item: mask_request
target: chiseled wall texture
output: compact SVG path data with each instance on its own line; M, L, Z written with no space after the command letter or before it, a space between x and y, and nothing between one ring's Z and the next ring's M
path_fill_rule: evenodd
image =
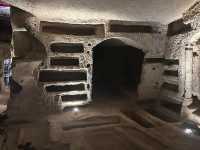
M31 13L40 18L47 20L54 18L59 19L87 19L85 20L92 19L105 19L139 21L151 21L160 22L166 24L177 19L181 17L182 13L187 9L193 4L195 0L133 0L100 0L102 1L96 0L80 0L76 1L72 0L25 0L2 0L9 3L15 6Z

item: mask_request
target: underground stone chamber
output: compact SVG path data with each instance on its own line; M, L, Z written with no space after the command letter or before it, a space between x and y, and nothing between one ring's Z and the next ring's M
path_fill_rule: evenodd
M120 97L137 94L137 89L141 79L142 66L144 58L144 54L142 50L136 48L126 44L121 41L121 40L112 38L114 39L109 39L102 42L93 48L93 77L92 82L93 86L92 97L94 99L102 97Z
M98 1L78 3L66 0L54 1L47 3L43 0L39 0L23 2L17 2L13 0L1 0L10 2L11 8L11 22L2 21L6 24L0 24L0 33L0 39L11 35L11 30L7 36L4 32L8 23L12 25L12 36L13 60L12 73L13 79L9 93L9 101L3 100L0 93L1 104L8 103L8 130L8 149L16 149L18 144L23 144L30 141L36 149L83 149L88 150L93 149L98 150L114 148L115 150L150 149L156 150L175 149L198 149L199 140L192 141L193 136L189 135L187 141L184 129L190 130L188 125L182 129L177 129L181 123L182 116L186 114L187 119L199 119L200 113L200 104L199 65L200 47L196 40L199 38L200 27L199 23L200 17L199 13L200 3L194 6L181 17L181 2L177 2L177 7L175 11L162 11L173 15L167 14L163 15L154 13L167 8L174 8L175 4L161 2L161 0L157 0L148 4L156 6L149 9L139 7L144 5L145 0L130 2L126 1L107 3ZM54 147L58 144L66 144L64 148ZM10 40L1 39L10 44ZM132 14L129 10L138 12ZM168 140L172 137L177 137L173 140ZM118 10L121 5L124 9ZM189 3L183 7L188 7ZM150 9L154 11L152 14ZM137 8L130 8L136 6Z

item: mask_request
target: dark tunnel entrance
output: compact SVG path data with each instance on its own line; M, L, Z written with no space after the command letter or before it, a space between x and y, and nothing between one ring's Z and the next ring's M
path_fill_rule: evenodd
M137 89L140 82L142 70L142 66L144 58L144 54L142 50L136 48L128 45L118 39L109 39L105 41L104 41L93 48L93 87L92 98L94 99L112 97L117 97L128 96L131 94L137 94Z

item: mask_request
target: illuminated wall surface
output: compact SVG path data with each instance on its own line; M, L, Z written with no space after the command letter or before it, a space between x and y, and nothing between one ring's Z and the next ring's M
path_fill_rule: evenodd
M198 150L199 140L193 140L192 136L200 133L196 122L200 123L200 0L193 6L194 0L2 0L11 6L10 11L7 5L0 6L0 46L2 70L2 90L6 94L0 94L0 107L9 105L8 110L9 123L13 125L8 128L9 135L8 142L9 149L14 150L10 146L18 144L24 144L29 140L38 149L63 149L50 147L54 144L67 144L68 149L101 150L114 148L116 150L131 150L135 149L144 150L163 150L167 149L188 150ZM12 64L7 60L11 56Z
M52 0L47 2L47 0L36 0L32 1L24 0L3 0L18 7L22 9L32 13L40 18L47 19L70 19L68 18L75 19L106 19L121 20L144 21L153 21L160 22L166 24L181 17L182 13L190 6L194 3L194 0L135 0L103 0L99 1L95 0L81 0L77 1L71 0Z
M117 48L120 52L115 54L119 56L124 56L124 61L129 55L125 53L124 47L131 46L133 50L138 48L144 55L144 61L138 66L142 66L139 81L133 81L139 84L135 87L139 99L149 99L162 98L164 106L169 107L173 106L175 112L181 114L185 99L191 99L194 95L199 98L200 94L198 90L200 86L192 82L199 77L192 74L192 67L198 68L198 60L190 57L197 57L198 53L196 49L199 36L198 16L194 21L194 14L199 13L195 11L198 5L194 5L190 10L189 8L194 2L194 0L186 0L182 1L176 0L139 0L141 1L121 0L114 1L108 0L97 1L87 0L74 1L68 0L53 1L39 0L32 1L22 0L5 0L8 4L13 5L11 13L13 33L13 43L15 55L19 58L37 60L39 59L43 61L35 77L46 98L55 101L58 105L71 106L85 104L91 102L92 98L93 86L97 83L93 82L92 83L94 66L100 66L102 76L98 76L95 78L103 78L103 72L105 68L98 63L94 64L95 60L94 53L96 46L110 39L114 39L108 45L100 47L104 50ZM123 66L119 70L121 64L127 64L128 68L137 68L130 65L129 58L126 62L118 63L114 63L114 56L112 64L118 64L114 67L110 66L114 71L123 72ZM97 60L105 60L106 64L113 54L107 53L108 58L102 59L96 56ZM125 69L128 74L134 74L129 69ZM127 82L119 77L120 82ZM197 62L193 67L193 60ZM8 11L3 8L4 12ZM97 79L98 83L102 82ZM103 79L108 80L108 78Z

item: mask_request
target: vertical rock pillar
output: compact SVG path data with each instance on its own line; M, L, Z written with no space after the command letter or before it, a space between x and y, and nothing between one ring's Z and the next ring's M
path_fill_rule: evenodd
M182 117L188 117L193 113L189 110L188 106L192 103L192 79L193 63L193 44L186 44L185 47L185 86L184 99L182 109Z

